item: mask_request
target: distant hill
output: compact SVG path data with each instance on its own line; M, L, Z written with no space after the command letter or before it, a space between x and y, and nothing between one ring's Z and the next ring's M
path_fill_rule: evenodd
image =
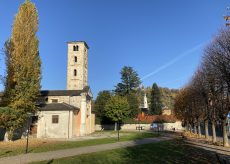
M177 89L170 89L166 87L159 87L161 94L161 100L163 104L163 106L167 106L169 109L173 109L174 108L174 104L175 98L179 90ZM149 106L151 102L150 103L151 98L150 100L151 94L151 87L148 87L145 89L148 101Z

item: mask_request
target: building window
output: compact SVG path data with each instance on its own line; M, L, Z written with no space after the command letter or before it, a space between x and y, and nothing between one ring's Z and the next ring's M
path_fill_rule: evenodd
M75 62L77 62L77 56L75 56L74 59Z
M52 101L51 99L52 103L58 103L58 99L52 99Z
M78 70L74 69L74 76L77 76L77 71Z
M79 48L77 44L76 46L73 46L73 51L78 51Z
M59 122L59 115L52 115L52 123L54 124L58 124Z

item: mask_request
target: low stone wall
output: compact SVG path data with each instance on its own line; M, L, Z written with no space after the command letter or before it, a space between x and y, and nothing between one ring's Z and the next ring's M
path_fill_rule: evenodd
M124 130L138 130L136 129L140 127L144 130L150 130L150 125L152 124L125 124L121 126L121 129Z
M182 122L180 121L178 121L174 123L163 123L163 130L173 130L171 129L175 128L175 130L184 130L184 127L182 127Z
M174 123L155 123L156 127L152 129L159 130L157 129L161 130L172 131L174 127L176 131L180 131L185 129L182 126L180 121L178 121ZM151 124L122 124L121 126L121 130L137 130L139 126L142 127L143 130L151 130L152 128L151 129ZM107 125L103 125L97 124L95 125L95 129L96 131L105 130L114 130L115 126L114 124Z

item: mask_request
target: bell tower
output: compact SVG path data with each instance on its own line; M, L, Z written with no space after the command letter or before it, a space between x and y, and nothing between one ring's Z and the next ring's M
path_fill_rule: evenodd
M86 86L88 85L88 45L83 41L75 41L71 42L68 42L68 50L67 77L67 90L81 90Z

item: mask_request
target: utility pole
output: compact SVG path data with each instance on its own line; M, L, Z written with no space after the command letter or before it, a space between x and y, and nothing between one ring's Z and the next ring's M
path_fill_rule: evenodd
M227 27L229 27L230 25L230 14L229 7L226 8L227 11L225 16L224 14L224 18L226 22L225 25Z

